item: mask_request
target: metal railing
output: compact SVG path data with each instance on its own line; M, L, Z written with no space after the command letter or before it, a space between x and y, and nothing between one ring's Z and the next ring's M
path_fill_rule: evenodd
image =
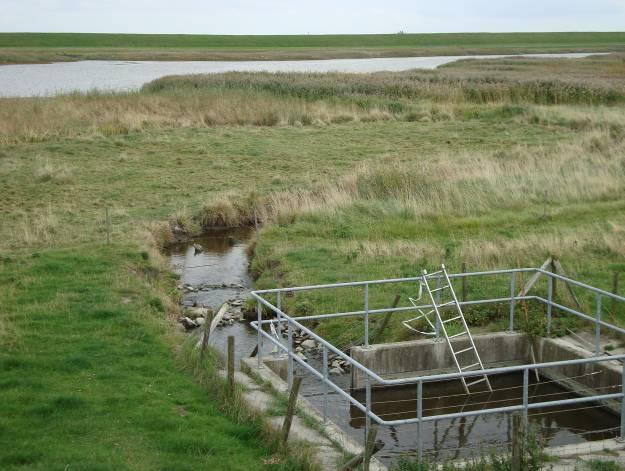
M602 327L624 335L625 330L602 320L602 298L608 298L625 303L624 297L540 268L520 268L512 269L449 274L450 279L473 277L510 275L510 296L502 298L493 298L458 302L462 306L509 303L508 330L514 333L516 304L520 301L539 301L547 306L546 331L550 333L554 308L595 324L595 357L544 363L536 363L480 370L393 379L386 379L357 361L301 323L301 321L319 320L343 317L363 317L364 347L369 348L369 316L387 313L397 313L432 308L431 304L416 306L374 309L370 309L369 300L371 286L396 283L419 282L422 276L414 277L259 290L250 293L257 301L257 320L250 324L257 330L257 367L262 368L261 342L266 339L287 354L287 382L290 388L293 380L294 364L298 364L321 381L324 387L323 416L325 421L327 414L327 395L331 389L363 413L365 418L365 437L372 420L381 425L392 426L407 424L416 424L418 457L422 458L423 450L422 423L430 421L496 413L522 412L524 423L528 422L529 410L540 408L621 399L621 411L620 438L625 440L625 355L601 355L600 340ZM478 410L423 416L423 384L430 382L445 381L476 376L505 374L509 373L523 373L523 381L521 403L503 407L492 407ZM622 362L621 387L620 392L538 402L529 402L529 371L583 364L597 364L618 361ZM283 311L281 304L283 294L296 292L340 288L363 287L363 310L293 317ZM414 418L395 420L385 420L373 412L371 394L372 382L384 386L417 385L417 403ZM330 352L347 362L352 367L365 376L365 400L363 404L332 381L328 371L328 356ZM595 315L591 316L576 309L557 303L553 300L554 279L589 291L594 294L596 302ZM322 364L319 371L294 352L293 342L295 328L317 341L322 351ZM518 273L540 274L547 277L547 297L523 294L515 295ZM287 344L263 330L263 326L274 321L262 319L263 306L275 314L278 323L287 325ZM266 295L276 295L276 305L266 299Z

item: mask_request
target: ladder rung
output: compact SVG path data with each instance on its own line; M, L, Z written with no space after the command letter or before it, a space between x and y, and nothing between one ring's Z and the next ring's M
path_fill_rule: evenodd
M457 316L453 318L442 321L444 323L448 323L458 319L460 319L463 317L460 315L458 316Z
M467 370L476 366L480 366L480 362L469 365L465 367L460 367L460 370L463 371Z
M486 381L486 376L485 376L480 379L467 384L467 388L484 381Z
M474 349L471 345L471 347L466 348L462 350L453 353L456 355L458 355L471 350L475 350Z
M431 292L435 292L444 290L445 289L450 287L450 285L447 285L437 288L431 290Z
M467 334L467 332L466 331L456 334L453 335L448 337L450 339L455 338L461 336L465 334Z

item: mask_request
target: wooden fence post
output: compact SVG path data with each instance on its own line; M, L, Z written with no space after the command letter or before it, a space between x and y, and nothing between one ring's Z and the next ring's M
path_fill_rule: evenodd
M283 445L287 443L288 438L290 431L291 426L296 407L296 404L300 386L303 378L298 376L293 378L293 384L291 388L288 403L286 415L283 423L281 441Z
M340 471L350 471L357 468L362 462L365 470L369 468L370 462L372 456L384 447L384 443L380 440L374 440L377 433L377 428L373 426L370 427L365 446L365 450L361 453L353 457L339 468Z
M231 335L227 337L227 347L228 351L227 362L227 374L228 388L232 391L234 387L235 355L234 349L235 343L235 337Z
M555 302L557 291L557 280L554 276L553 278L552 285L552 300L554 300ZM557 273L557 269L555 261L555 257L554 259L552 256L550 266L550 271L553 273Z
M512 446L511 467L511 471L522 471L522 457L524 450L523 442L524 438L523 435L521 415L517 413L512 415Z
M212 310L208 309L205 317L203 329L200 356L202 358L204 358L208 345L213 314Z
M381 340L383 333L387 326L392 316L393 312L388 312L383 319L379 327L375 332L372 337L372 343L377 343ZM401 297L400 293L396 295L393 302L390 308L396 308L398 304Z
M374 448L377 431L377 427L370 426L366 440L364 453L363 470L365 471L369 471L370 464L371 458L374 452Z

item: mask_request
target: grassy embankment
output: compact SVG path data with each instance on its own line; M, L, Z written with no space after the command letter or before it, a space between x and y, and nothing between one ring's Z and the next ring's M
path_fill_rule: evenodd
M0 431L3 466L60 467L60 463L91 463L96 459L108 468L132 467L149 455L145 468L166 467L168 463L215 464L221 456L236 453L241 467L254 467L271 451L256 439L257 425L239 431L174 363L165 314L168 282L153 248L167 237L167 226L153 222L172 218L192 230L219 224L248 223L254 206L267 224L259 234L253 266L260 287L410 275L444 261L454 268L465 260L471 269L539 264L550 252L560 256L571 273L608 289L611 269L623 269L624 198L623 83L625 64L621 55L577 61L504 60L453 64L439 71L353 76L239 74L162 80L132 94L95 94L50 98L0 100L0 185L3 189L0 330L3 398ZM361 292L313 299L288 298L289 309L301 311L357 306ZM318 327L327 335L345 341L359 336L361 326L332 322ZM104 207L111 207L113 246L105 247ZM148 225L158 237L149 251L137 233ZM497 310L474 313L476 322L498 324ZM372 292L372 307L389 304L392 292ZM490 292L490 287L471 285L471 297ZM92 420L88 432L76 425L79 416ZM397 320L386 335L405 336ZM223 425L198 438L206 423ZM136 404L118 403L119 395L137 398ZM191 441L174 445L174 430ZM120 455L110 443L126 447ZM34 455L22 456L23 450L38 450ZM183 416L193 403L198 410ZM246 453L235 451L245 442Z
M625 50L625 33L588 32L584 33L481 33L423 34L333 35L279 35L251 36L126 34L48 33L0 33L0 64L87 60L289 60L312 59L387 57L447 55L537 53L554 52L616 52Z
M2 399L0 407L0 467L5 470L19 469L40 470L67 469L103 470L200 469L257 469L272 458L274 450L265 442L259 424L243 415L238 423L219 409L219 388L214 385L204 389L172 354L173 340L165 312L168 299L159 296L154 288L157 273L134 247L118 245L108 248L99 244L60 249L47 249L2 256L0 260L0 388ZM296 469L293 464L281 457L274 469Z

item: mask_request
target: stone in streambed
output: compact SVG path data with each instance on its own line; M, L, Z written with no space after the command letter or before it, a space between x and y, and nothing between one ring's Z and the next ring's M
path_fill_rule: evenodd
M180 317L179 322L183 325L186 330L192 330L198 327L198 324L190 318L188 317Z

